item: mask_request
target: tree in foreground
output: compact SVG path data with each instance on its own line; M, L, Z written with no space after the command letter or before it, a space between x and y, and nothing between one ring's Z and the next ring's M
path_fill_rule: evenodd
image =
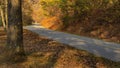
M6 15L7 11L7 0L0 0L0 15L2 22L3 26L6 32L6 28L7 18L7 13Z
M8 11L7 15L8 13L8 17L7 32L7 47L8 53L7 53L10 58L10 60L16 60L14 61L19 60L23 59L23 58L25 55L23 44L23 34L22 19L22 11L21 7L22 3L22 0L7 0L8 4L7 7Z

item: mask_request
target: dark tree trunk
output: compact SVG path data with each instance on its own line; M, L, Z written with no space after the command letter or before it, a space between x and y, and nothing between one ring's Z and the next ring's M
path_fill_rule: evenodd
M10 57L16 56L17 55L21 55L22 56L26 54L24 54L23 39L23 34L22 19L22 11L21 4L21 0L7 0L8 2L8 7L7 5L8 11L7 15L8 13L8 18L7 33L7 47L9 51L10 52L8 52Z

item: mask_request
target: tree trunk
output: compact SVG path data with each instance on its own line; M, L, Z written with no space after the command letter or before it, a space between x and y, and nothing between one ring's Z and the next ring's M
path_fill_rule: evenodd
M2 19L2 23L4 28L6 27L5 22L4 12L2 8L2 6L0 6L0 14Z
M5 29L7 29L8 22L8 18L7 9L8 1L7 0L3 0L5 1L5 13L4 11L5 17Z
M7 20L7 16L6 11L7 13L7 7L6 9L7 5L7 0L1 0L0 3L0 14L2 19L2 23L5 30L6 32L6 26Z
M24 51L23 42L23 34L22 19L22 11L21 4L21 0L7 0L8 2L8 7L7 5L8 11L7 15L8 13L8 18L7 33L7 47L9 51L8 53L10 57L14 57L17 58L14 56L18 55L21 56L25 55Z

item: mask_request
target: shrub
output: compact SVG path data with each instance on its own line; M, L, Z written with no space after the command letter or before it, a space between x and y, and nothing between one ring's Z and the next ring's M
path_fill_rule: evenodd
M50 17L51 19L55 17L59 19L63 24L64 27L66 27L72 24L88 23L90 25L97 24L101 24L108 23L106 24L113 23L119 23L120 19L119 20L120 14L120 7L119 3L120 4L119 0L40 0L36 5L36 6L40 5L38 6L40 7L36 8L38 10L34 10L33 17L34 20L38 22L43 22L42 20L46 21L46 19L47 17L49 21Z
M55 30L59 30L63 25L61 21L58 17L49 17L51 18L47 18L41 21L41 25L42 25L47 28Z
M32 17L31 13L32 15L32 8L31 4L29 0L23 0L22 10L23 14L22 17L23 15L23 25L31 25L33 21Z

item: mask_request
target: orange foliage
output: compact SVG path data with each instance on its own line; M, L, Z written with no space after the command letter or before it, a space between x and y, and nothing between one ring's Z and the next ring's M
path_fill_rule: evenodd
M32 17L34 21L39 22L40 22L41 11L39 9L37 10L33 10Z
M43 20L42 19L41 25L45 27L46 28L52 29L55 30L60 29L62 26L63 25L61 21L58 17L50 17L52 18L47 18Z
M39 21L40 23L43 17L43 11L40 7L40 5L36 4L32 7L33 13L32 11L32 16L33 20L39 23Z

